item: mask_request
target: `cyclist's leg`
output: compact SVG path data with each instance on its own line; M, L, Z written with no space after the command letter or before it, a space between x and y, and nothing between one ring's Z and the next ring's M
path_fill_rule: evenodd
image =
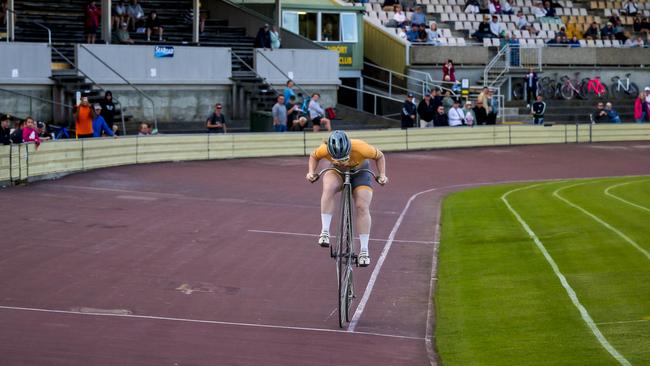
M369 210L370 204L372 200L373 194L372 188L366 185L362 185L355 188L353 192L353 196L355 205L356 222L357 231L359 235L361 245L360 250L362 252L367 252L368 250L369 235L371 226L371 216Z
M321 221L322 225L321 236L319 239L319 244L326 246L329 242L329 232L335 206L335 201L334 201L336 193L340 191L342 183L341 177L336 173L328 170L323 177L323 189L321 199Z

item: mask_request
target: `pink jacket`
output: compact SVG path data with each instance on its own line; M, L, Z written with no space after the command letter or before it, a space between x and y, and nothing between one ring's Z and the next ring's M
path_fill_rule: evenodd
M640 98L636 98L635 100L634 109L634 116L635 120L640 120L643 116L645 100L644 100Z
M40 138L37 132L34 128L30 128L26 127L24 128L23 129L23 141L24 143L33 142L38 146L41 142Z

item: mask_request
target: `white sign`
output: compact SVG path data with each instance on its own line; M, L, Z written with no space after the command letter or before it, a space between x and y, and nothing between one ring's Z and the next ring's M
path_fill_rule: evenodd
M17 69L12 69L12 74L11 72L12 78L18 78L19 76L19 70Z
M152 78L157 77L157 69L155 68L151 68L150 71L150 75Z

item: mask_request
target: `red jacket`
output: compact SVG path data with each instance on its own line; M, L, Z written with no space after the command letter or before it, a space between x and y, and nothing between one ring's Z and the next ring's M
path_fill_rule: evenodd
M449 81L454 82L456 81L455 74L455 69L453 65L449 68L448 66L447 68L447 64L444 64L442 69L443 73L443 82L448 74L450 79Z
M95 26L93 27L98 27L99 25L99 18L101 14L101 9L95 6L88 5L86 9L86 13L85 26L90 27Z
M645 100L640 97L635 98L634 111L634 118L635 120L639 120L643 118L643 114L645 107Z
M34 128L24 127L22 133L23 131L23 142L26 143L31 142L35 142L36 146L40 145L41 141L37 131Z

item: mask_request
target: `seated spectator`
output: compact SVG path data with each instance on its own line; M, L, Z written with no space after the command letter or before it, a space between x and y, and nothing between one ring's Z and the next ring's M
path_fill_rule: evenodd
M608 118L611 123L621 123L621 119L620 116L616 110L614 110L611 102L607 102L605 108Z
M608 114L606 110L604 108L604 103L602 102L598 102L597 105L596 109L593 114L593 122L598 123L602 123L608 121Z
M407 40L412 43L423 42L423 41L420 37L420 28L418 25L414 24L412 26L411 24L411 29L406 33L407 35Z
M448 127L449 125L448 117L443 106L438 106L435 115L434 113L433 123L434 127Z
M468 14L476 14L480 13L480 4L478 0L467 0L465 6L464 12Z
M432 22L430 26L430 29L427 30L427 43L432 44L437 46L441 44L439 39L441 35L438 30L436 22Z
M624 44L625 47L630 48L644 48L644 43L640 36L636 36L634 37L630 37Z
M562 26L559 31L556 32L555 35L558 35L563 38L567 37L566 28L563 26Z
M421 6L417 6L414 13L412 14L411 19L411 23L414 24L419 24L417 25L423 24L426 26L427 22L426 18L426 14L424 13L422 8Z
M115 8L113 9L112 16L112 28L115 29L119 28L122 23L129 23L129 17L127 13L126 6L126 2L123 0L118 1L120 2L116 2Z
M397 5L400 3L399 0L387 0L383 2L382 9L385 11L393 11L395 5Z
M502 9L501 5L500 0L490 0L488 5L488 9L490 14L502 14Z
M329 119L325 117L325 112L319 103L320 94L318 93L313 94L308 106L309 116L312 122L314 132L319 132L323 125L328 131L332 131L331 122Z
M112 129L108 125L104 119L101 114L102 112L102 108L100 104L94 104L94 116L92 124L93 124L93 137L101 137L105 135L115 137Z
M448 112L448 122L449 126L454 127L462 126L466 124L464 110L460 107L460 103L459 99L454 99L452 107Z
M449 110L453 107L454 102L454 98L451 97L451 95L450 91L446 91L442 100L442 105L444 109L444 113L447 114Z
M410 24L406 16L406 15L402 9L401 5L395 5L394 10L393 20L397 27L400 27L406 25L408 26Z
M36 130L36 126L34 120L30 117L25 118L25 124L22 130L23 139L23 143L34 142L37 150L41 143L40 138Z
M542 3L540 2L539 2L532 8L532 12L535 17L539 19L547 16L547 12Z
M641 31L641 27L642 21L640 17L638 16L636 16L633 20L633 29L635 33L637 33Z
M580 43L577 37L575 36L569 40L568 44L570 48L577 48L581 47Z
M516 24L518 29L523 31L524 30L528 31L531 35L536 35L539 31L531 25L521 10L517 14L517 20Z
M426 24L419 24L418 27L418 42L424 43L428 42L428 30Z
M443 81L449 82L453 82L452 83L456 81L454 64L452 60L450 59L443 65L442 69L443 75Z
M11 142L14 144L21 144L23 141L23 129L25 124L25 120L20 120L15 123L15 127L10 136Z
M154 9L149 15L146 20L146 28L147 41L150 41L150 37L152 33L158 33L158 41L163 41L163 28L159 19L156 11Z
M151 129L148 123L147 122L143 122L139 125L138 132L138 136L148 136L152 135Z
M558 35L556 35L554 39L549 40L546 44L551 47L559 47L564 46L563 42L562 41L562 37Z
M515 14L515 10L513 4L513 0L504 0L506 1L501 0L502 8L502 14L507 15L513 15Z
M224 134L227 133L227 125L225 115L222 113L223 107L221 103L216 103L214 109L213 113L210 115L206 121L206 127L208 133L220 133Z
M499 21L499 18L495 15L493 15L491 20L489 24L490 28L490 32L494 35L493 38L500 38L505 31L505 30Z
M145 13L140 5L137 0L131 0L131 4L128 5L126 9L129 20L128 24L131 30L135 31L144 24L145 18Z
M605 27L602 28L600 32L601 37L603 40L608 39L612 39L610 38L614 36L614 28L612 23L610 22L608 22Z
M301 111L300 106L296 101L296 95L289 95L289 101L285 104L287 112L287 129L290 131L301 131L304 129L304 125L306 125L307 119L301 116ZM297 126L299 127L294 128L294 124L301 124L300 118L304 118L304 122L302 122L302 126Z
M594 20L590 26L584 33L583 38L590 40L595 40L600 38L600 31L598 27L598 25Z
M99 26L99 18L101 15L101 11L96 5L96 1L90 1L86 7L85 12L84 32L86 39L86 43L94 44L96 40L96 36Z
M543 8L545 12L546 12L545 17L550 17L555 18L556 16L556 14L555 7L552 6L550 1L548 0L546 0L544 3Z
M627 0L624 4L622 9L622 12L628 16L635 16L637 15L639 11L639 7L636 1L634 0Z
M406 27L407 26L403 26L398 28L397 35L398 37L404 40L408 40L408 31Z
M9 115L5 115L3 114L0 118L0 144L4 145L8 145L11 144L11 136L10 121L10 117Z
M486 15L483 20L479 25L478 29L473 35L472 33L472 37L476 38L479 42L482 42L484 38L494 38L497 36L491 32L491 22L490 24L489 19Z
M127 44L134 44L135 42L130 36L128 29L127 23L122 23L121 27L117 30L114 32L112 37L114 43Z
M472 102L468 100L465 104L464 109L463 107L463 112L465 116L465 121L466 125L472 127L475 123L476 117L475 117L473 108L472 103Z

